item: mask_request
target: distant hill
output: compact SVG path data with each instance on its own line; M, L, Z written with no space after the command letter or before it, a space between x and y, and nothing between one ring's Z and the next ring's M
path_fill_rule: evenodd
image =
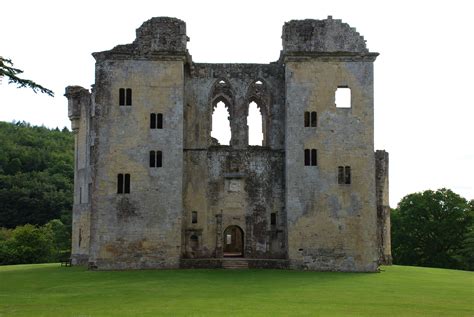
M70 223L73 195L74 161L74 140L73 133L64 128L63 130L34 126L24 122L10 123L0 121L0 227L14 228L18 225L28 224L41 225L52 219L61 219L66 223Z

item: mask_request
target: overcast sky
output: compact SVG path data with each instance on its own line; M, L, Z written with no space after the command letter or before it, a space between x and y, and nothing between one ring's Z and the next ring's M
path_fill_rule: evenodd
M430 189L449 188L468 199L474 199L474 127L473 75L474 71L474 19L470 1L338 1L332 0L292 1L139 1L32 1L4 0L1 5L0 56L11 58L17 67L25 71L24 76L52 89L57 95L53 98L9 85L5 78L0 86L0 121L24 120L33 124L51 127L69 127L66 98L62 96L67 85L80 85L87 88L94 82L94 60L90 53L110 49L116 45L130 43L134 40L136 28L153 16L170 16L179 18L187 22L188 48L195 62L267 63L278 59L281 48L281 29L284 22L293 19L323 19L330 15L355 27L365 38L370 51L381 53L375 63L375 148L390 151L390 201L393 208L405 194Z

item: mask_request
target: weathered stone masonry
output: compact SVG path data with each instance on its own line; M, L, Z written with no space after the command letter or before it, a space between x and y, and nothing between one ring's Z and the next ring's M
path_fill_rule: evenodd
M66 88L72 128L76 135L72 257L75 264L88 264L90 268L105 269L200 267L222 267L228 257L243 257L250 267L264 267L343 271L376 271L380 263L390 263L390 209L388 205L388 154L384 151L374 152L373 64L378 54L369 52L363 38L350 26L335 19L289 21L283 27L283 49L279 60L269 64L206 64L193 62L186 48L187 40L185 23L179 19L159 17L145 22L138 30L134 43L117 46L111 50L92 54L96 60L96 81L90 92L82 87L70 86ZM211 136L212 114L218 102L223 102L228 110L231 137L230 146L219 145ZM263 146L249 146L247 117L250 102L256 102L262 115ZM337 89L350 89L350 103L348 108L337 107L335 97Z

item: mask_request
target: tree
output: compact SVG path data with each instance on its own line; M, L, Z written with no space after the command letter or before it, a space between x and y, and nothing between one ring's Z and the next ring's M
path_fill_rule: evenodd
M71 244L71 233L68 229L66 225L64 225L62 221L58 219L53 219L43 226L52 233L53 243L54 243L54 247L57 253L64 250L69 251Z
M12 264L35 263L42 263L51 261L54 256L54 249L53 234L50 229L44 226L39 228L29 224L23 226L19 226L12 230L11 236L8 240L0 241L0 264Z
M473 221L473 204L448 189L441 189L436 191L427 190L421 193L410 194L404 197L392 214L392 252L395 264L449 268L466 268L462 255L470 240Z
M31 80L19 78L17 75L23 73L23 71L19 69L13 67L13 62L9 59L4 58L0 55L0 78L4 77L4 76L8 77L8 84L16 84L20 88L27 87L32 89L36 94L38 90L42 93L45 93L54 98L54 93L53 91L42 86L38 84Z
M461 268L468 270L474 271L474 221L472 221L470 226L469 226L464 238L462 248L461 248L458 256L458 260L462 263L463 267ZM471 217L474 218L474 200L471 200L469 204L470 206Z

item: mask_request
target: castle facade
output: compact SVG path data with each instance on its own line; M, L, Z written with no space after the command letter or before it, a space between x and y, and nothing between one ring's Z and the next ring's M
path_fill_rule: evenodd
M282 37L283 47L279 60L268 64L210 64L193 62L187 48L186 24L180 19L161 17L148 20L136 31L136 41L93 55L96 61L95 83L90 91L78 86L66 87L70 119L75 136L75 182L73 215L72 264L86 264L93 269L124 269L198 267L225 267L230 260L239 261L244 267L373 272L383 263L390 263L390 211L388 201L388 153L374 150L374 87L373 64L378 54L368 51L364 38L348 25L330 17L324 20L294 20L284 24ZM231 135L230 145L221 145L211 137L213 111L219 102L227 108ZM248 109L251 102L256 102L262 116L262 146L248 146ZM344 104L337 99L344 94L348 98Z

